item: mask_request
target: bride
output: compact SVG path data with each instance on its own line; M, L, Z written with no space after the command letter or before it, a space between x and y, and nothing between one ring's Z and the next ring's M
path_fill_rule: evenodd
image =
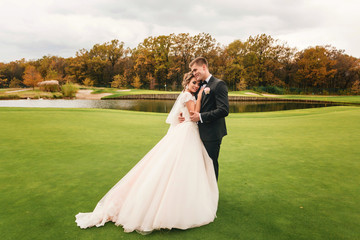
M184 75L183 83L184 89L177 99L166 120L170 127L166 135L98 202L93 212L85 213L77 213L76 222L80 228L97 227L103 226L106 222L111 221L123 227L125 232L131 232L135 230L143 235L158 229L170 229L174 228L185 229L201 226L212 222L216 216L219 194L213 164L200 138L197 124L190 120L190 110L199 112L203 88L199 92L197 101L194 96L199 88L199 83L192 74L188 73ZM186 120L180 124L178 117L181 112Z

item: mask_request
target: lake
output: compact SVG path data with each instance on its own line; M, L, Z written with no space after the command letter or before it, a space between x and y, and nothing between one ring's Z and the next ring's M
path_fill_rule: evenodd
M130 110L137 111L169 113L175 100L66 100L60 99L58 100L0 100L0 107L36 107L43 108L89 108L112 109ZM286 102L264 101L235 101L237 102L230 101L230 113L251 112L257 112L278 111L296 109L312 108L334 106L338 106L339 104L320 103L298 102Z

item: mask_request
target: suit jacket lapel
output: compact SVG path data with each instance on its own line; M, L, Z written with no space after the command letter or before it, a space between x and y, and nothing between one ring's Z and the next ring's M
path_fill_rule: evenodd
M210 87L213 82L215 78L213 76L208 80L210 81L206 84L205 88L207 87L211 88ZM202 94L201 105L202 105L201 108L205 102L205 100L207 97L205 93L205 91L204 90Z

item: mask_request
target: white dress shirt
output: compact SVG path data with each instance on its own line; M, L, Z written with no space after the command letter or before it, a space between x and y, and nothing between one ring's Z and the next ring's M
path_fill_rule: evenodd
M212 76L211 73L205 80L206 83L202 85L202 88L205 88L209 81ZM203 123L201 116L201 113L199 113L200 122Z

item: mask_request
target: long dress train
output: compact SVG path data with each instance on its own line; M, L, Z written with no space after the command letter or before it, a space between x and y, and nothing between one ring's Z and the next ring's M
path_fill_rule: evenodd
M88 213L77 213L76 222L79 227L84 228L95 226L99 227L110 221L114 222L117 226L121 225L126 233L136 230L142 232L150 232L155 229L186 229L207 224L213 221L216 216L219 194L212 161L208 155L200 138L197 124L190 121L188 112L185 103L190 100L195 101L194 96L187 92L183 92L179 96L168 118L172 113L171 126L167 134L112 188L107 193L98 203L93 211ZM181 111L186 120L182 123L176 123L176 116Z

